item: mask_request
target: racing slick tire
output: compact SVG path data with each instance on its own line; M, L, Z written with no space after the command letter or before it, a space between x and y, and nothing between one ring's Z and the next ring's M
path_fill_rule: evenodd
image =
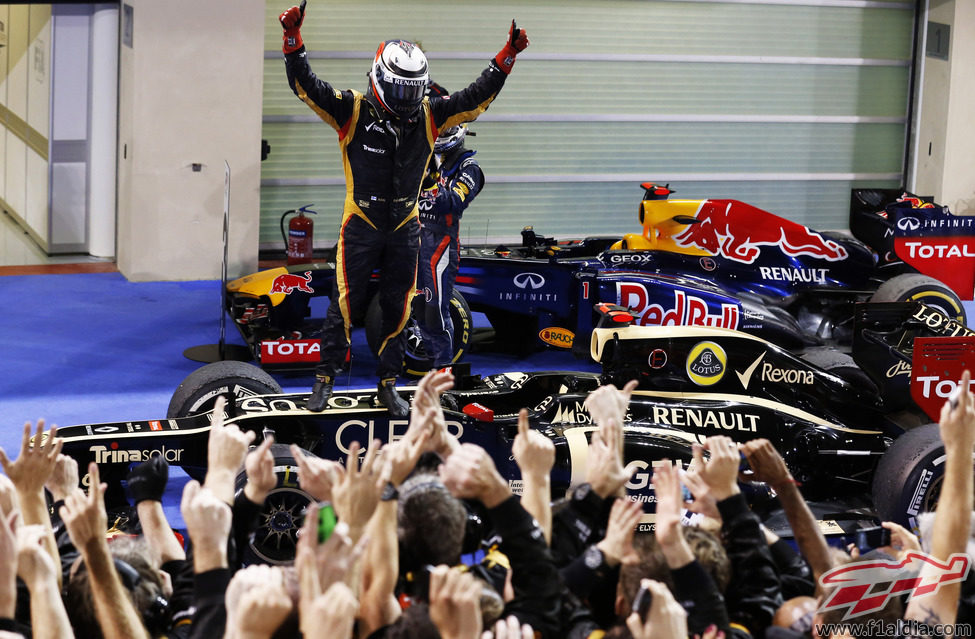
M968 325L964 307L960 299L954 291L935 278L921 274L910 273L895 276L883 283L877 290L870 299L871 302L899 302L920 301L943 312L948 316L964 325Z
M423 342L416 318L422 311L422 302L419 297L414 297L411 315L404 330L407 340L404 356L404 374L421 377L431 368L433 362L423 347ZM453 335L452 344L454 351L451 363L459 361L469 348L473 329L472 311L460 292L454 289L450 301L450 317L453 327ZM379 301L379 295L374 295L371 300L365 317L366 339L371 351L376 357L382 340L381 331L382 313Z
M856 363L851 356L830 347L814 347L806 350L800 355L801 359L825 371L833 374L859 388L868 389L875 394L879 392L876 385L869 377Z
M276 565L291 564L294 560L298 533L304 521L304 509L314 499L301 488L298 476L298 465L291 453L289 445L274 444L269 448L274 460L274 471L277 481L275 487L268 493L258 518L257 526L244 548L239 548L238 552L244 564L262 563ZM246 472L242 469L235 479L235 489L237 493L243 490L247 480ZM315 456L305 450L306 455Z
M232 393L237 398L255 395L278 394L283 392L279 384L268 373L253 365L238 361L221 361L208 364L198 369L186 377L177 388L173 395L167 411L167 418L177 418L206 412L212 409L217 397Z
M880 521L892 521L916 531L918 527L918 516L921 512L934 511L944 478L945 453L937 424L929 423L912 429L897 438L884 454L879 462L874 475L872 489L873 502Z

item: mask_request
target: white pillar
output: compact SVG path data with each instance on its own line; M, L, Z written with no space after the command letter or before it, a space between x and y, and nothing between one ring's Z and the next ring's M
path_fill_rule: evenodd
M94 8L91 26L91 83L89 187L89 223L88 234L90 255L100 257L114 257L116 253L116 180L118 57L119 35L119 10L117 4L97 4Z

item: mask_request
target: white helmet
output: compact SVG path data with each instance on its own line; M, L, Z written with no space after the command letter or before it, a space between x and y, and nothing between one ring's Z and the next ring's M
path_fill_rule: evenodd
M434 146L434 152L440 154L444 153L462 144L467 133L468 129L466 124L461 124L442 131L436 140Z
M414 114L422 102L429 82L428 64L425 56L418 46L413 43L401 40L391 40L381 43L378 49L369 75L372 92L383 107L392 114L401 117L408 117Z

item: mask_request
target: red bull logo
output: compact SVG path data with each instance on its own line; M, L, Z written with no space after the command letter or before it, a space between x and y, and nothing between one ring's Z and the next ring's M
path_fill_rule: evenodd
M934 593L943 585L964 581L970 568L970 560L965 554L952 554L947 563L920 552L910 551L901 561L877 560L851 563L827 571L820 578L823 588L837 588L824 602L819 611L847 608L844 620L884 609L891 598L906 595L920 597Z
M760 255L762 246L776 246L784 253L791 256L806 256L833 261L845 259L849 253L839 244L802 225L786 220L768 212L736 200L704 200L696 215L697 223L688 224L685 230L674 236L676 244L683 247L694 247L743 263L753 263Z
M307 293L314 293L314 289L308 285L312 281L311 271L305 271L304 276L288 273L277 276L273 281L269 293L281 293L287 295L296 290Z
M688 325L710 326L733 329L738 329L740 318L740 307L735 304L721 304L721 313L712 313L706 300L679 290L674 290L674 301L670 308L651 302L651 296L644 284L627 282L617 282L617 303L621 306L630 309L636 320L637 325L683 326Z

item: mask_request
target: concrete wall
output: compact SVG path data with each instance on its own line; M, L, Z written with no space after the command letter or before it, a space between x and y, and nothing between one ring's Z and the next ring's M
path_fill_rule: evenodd
M232 276L257 270L264 21L264 0L166 0L127 0L122 7L119 92L119 131L118 154L119 178L117 260L119 270L129 281L219 279L223 251L224 161L228 161L232 170L230 212L229 272ZM132 7L131 47L126 44L126 3Z
M950 25L950 47L948 61L924 55L924 69L918 97L919 110L916 135L916 168L910 184L915 192L934 196L937 203L948 205L955 214L975 214L975 105L975 34L975 3L970 0L929 0L927 20Z

